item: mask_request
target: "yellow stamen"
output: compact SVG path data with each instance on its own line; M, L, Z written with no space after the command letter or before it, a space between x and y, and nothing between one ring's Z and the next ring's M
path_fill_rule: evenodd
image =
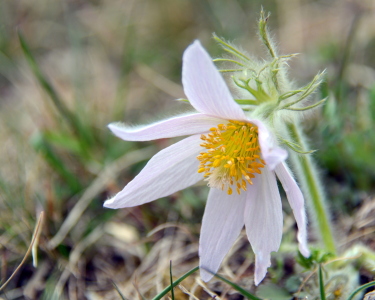
M209 133L201 136L202 142L201 147L206 149L196 157L200 162L198 173L204 173L205 180L208 181L208 185L214 187L226 190L228 195L232 195L234 188L239 195L242 191L247 191L247 184L253 185L251 178L255 178L255 174L261 174L261 168L264 168L265 162L261 158L260 146L258 140L258 128L254 124L230 120L228 124L220 124L216 127L211 128Z

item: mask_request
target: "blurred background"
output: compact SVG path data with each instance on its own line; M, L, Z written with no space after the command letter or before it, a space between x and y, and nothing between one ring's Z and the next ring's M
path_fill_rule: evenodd
M304 122L317 161L328 197L339 254L361 244L371 256L375 248L375 201L374 194L375 172L375 54L375 3L371 0L241 0L99 0L83 1L20 0L14 1L0 0L0 238L1 284L5 283L27 254L27 258L10 282L0 293L2 299L150 299L169 284L169 264L171 259L173 276L177 278L198 264L197 254L200 225L208 189L203 186L196 186L143 206L115 211L103 208L103 202L120 190L138 173L153 154L172 143L168 140L139 143L121 141L113 136L105 126L111 122L146 123L188 110L189 106L175 100L185 97L181 84L181 66L183 50L197 38L213 57L219 57L224 53L212 38L212 32L263 59L264 50L257 37L257 23L261 7L270 12L269 26L282 54L301 53L290 62L290 75L299 87L306 84L320 71L327 69L326 80L316 98L329 97L327 103ZM275 255L268 282L282 286L286 294L283 299L289 299L303 284L300 274L304 270L293 261L296 251L294 218L285 204L284 236L281 251ZM245 288L262 293L253 286L253 255L245 236L241 236L224 262L221 273ZM176 293L178 299L236 299L244 299L221 282L214 280L208 284L201 282L197 274L185 280ZM375 279L371 267L362 262L355 263L354 281L361 284ZM39 238L35 241L32 258L28 251L39 216L44 210L44 216ZM334 293L346 284L331 286L331 299L337 299ZM311 230L310 239L312 246L318 239Z

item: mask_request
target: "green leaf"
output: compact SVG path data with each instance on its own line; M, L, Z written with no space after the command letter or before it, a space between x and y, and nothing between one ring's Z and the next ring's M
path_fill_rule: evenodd
M289 108L280 108L283 109L295 111L305 111L316 107L324 103L328 99L324 98L326 99L323 99L312 105L299 108L287 107Z
M82 188L78 177L67 168L64 162L47 141L42 133L37 133L32 136L30 142L34 149L41 152L46 160L53 170L59 174L69 187L73 193L79 192Z
M246 297L247 299L256 300L262 300L262 299L257 297L253 295L252 294L241 287L227 279L217 274L215 274L207 270L209 272L222 281L226 283L232 287L236 290L242 295Z
M186 273L178 279L171 284L171 285L167 287L160 293L151 300L159 300L163 298L170 290L179 284L185 279L198 270L199 270L199 267L196 267Z
M48 131L44 133L44 138L50 143L61 148L73 153L78 154L81 152L80 144L78 140L74 137L68 134L60 133L62 132L56 132Z
M171 287L171 292L172 300L175 300L174 293L173 283L172 272L172 261L170 261L170 281L171 285L172 289Z
M322 268L321 264L319 264L318 272L319 280L319 288L320 292L321 300L326 300L325 292L324 287L324 283L323 279Z
M351 293L347 300L351 300L354 299L354 296L361 291L370 287L375 286L375 281L371 281L371 282L365 284L359 287Z
M260 103L256 100L250 99L234 99L236 103L240 104L241 105L256 105Z
M305 257L298 251L298 254L296 260L297 263L306 269L311 270L314 265L314 253L312 250L312 254L311 256L307 258Z
M266 16L264 11L262 7L260 14L261 15L258 26L259 31L259 35L264 44L267 48L271 57L275 58L277 57L276 52L274 48L274 46L269 36L268 27L267 29L267 24L270 14L270 13Z
M267 283L258 287L257 295L261 297L266 299L279 300L289 300L293 298L293 296L284 289L274 284L270 283Z
M220 59L213 59L214 62L228 62L236 64L241 66L245 68L247 67L243 64L237 61L230 59L222 58Z
M224 50L233 55L246 62L251 61L247 56L237 49L226 42L215 34L213 36L214 40L220 44L223 49Z
M81 147L87 152L88 145L93 144L93 138L91 132L85 128L75 114L70 111L56 91L52 85L48 80L41 70L36 61L26 41L21 32L18 32L18 35L21 47L28 63L34 75L38 79L39 83L44 90L50 98L60 114L67 122L70 126L74 133L76 133L80 138Z

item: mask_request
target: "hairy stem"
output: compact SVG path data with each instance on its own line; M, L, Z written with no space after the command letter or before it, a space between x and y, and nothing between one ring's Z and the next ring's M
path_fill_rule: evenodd
M318 229L326 250L336 254L336 250L329 219L329 211L325 203L325 196L322 188L322 184L317 173L316 167L310 155L302 155L296 154L292 156L292 161L295 166L296 172L303 189L309 205L313 212L314 220L313 221ZM299 126L295 123L288 123L288 129L294 142L301 146L303 151L307 151L307 146L305 140L304 135Z

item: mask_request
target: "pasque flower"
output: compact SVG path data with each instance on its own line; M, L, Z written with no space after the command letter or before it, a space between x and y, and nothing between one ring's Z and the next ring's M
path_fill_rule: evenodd
M128 141L144 141L181 136L190 136L158 152L126 187L113 198L105 202L104 206L110 208L120 208L137 206L171 194L194 184L204 178L210 188L202 224L199 247L201 278L207 282L219 268L220 264L245 225L248 238L255 254L255 284L259 284L263 279L271 263L270 258L271 251L277 251L281 243L283 221L281 199L278 189L276 177L280 180L294 213L298 227L299 248L304 257L309 255L306 239L306 221L303 196L285 163L288 151L278 146L277 139L264 121L248 116L234 100L224 80L207 53L197 40L184 52L182 79L184 90L189 102L198 112L178 116L145 126L133 127L114 122L108 126L116 136Z

